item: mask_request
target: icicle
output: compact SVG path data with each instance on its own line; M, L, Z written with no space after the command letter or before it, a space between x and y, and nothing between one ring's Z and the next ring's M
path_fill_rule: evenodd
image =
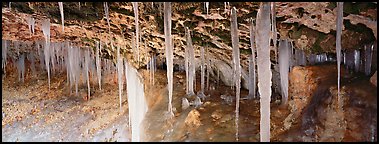
M270 51L269 47L270 43L269 39L270 33L270 7L269 3L262 3L257 13L256 26L257 31L256 32L257 56L258 74L258 90L261 96L260 103L260 111L261 115L260 120L260 142L270 142L270 110L271 88L271 78L272 78L270 58Z
M18 74L19 81L24 82L25 74L25 55L23 52L17 62L17 66Z
M206 48L206 56L205 54L206 60L206 65L207 69L206 67L207 77L206 86L206 90L209 90L209 74L211 69L209 55L208 50L209 52L208 45Z
M277 45L277 37L276 22L276 15L275 6L275 2L271 2L271 35L272 33L271 37L273 41L274 47L275 57L276 61L278 56L277 50L278 52L277 48L276 43Z
M9 9L11 12L11 2L9 2Z
M133 142L137 141L141 141L140 136L144 134L141 133L141 124L148 109L146 101L144 94L144 86L142 82L141 77L138 73L139 72L125 61L125 67L127 75L127 96L128 100L129 118L130 121L129 124L131 123L132 139L131 141Z
M63 34L64 32L64 19L63 6L63 2L58 2L61 16L62 30Z
M338 100L340 103L341 98L340 97L340 71L341 53L341 38L343 22L343 2L337 2L337 12L336 33L336 47L337 59L338 77Z
M107 20L109 32L109 36L110 34L110 29L109 16L109 11L107 2L105 2L104 5L104 9Z
M138 53L138 49L136 47L136 41L135 37L136 37L134 32L132 32L132 37L131 41L132 45L133 54L135 62L138 62L138 56L139 58Z
M138 2L132 2L134 12L135 20L136 36L136 42L135 40L137 55L137 60L139 66L139 64L139 40L140 40L139 35L140 33L138 19L139 19L138 12Z
M372 58L372 54L373 48L374 45L370 44L372 45L366 45L364 46L365 54L365 75L369 76L371 73Z
M169 116L171 117L173 116L172 103L173 82L173 46L171 34L171 2L164 2L164 30L165 38L166 54L167 72L168 87L169 95L168 108Z
M55 71L55 57L54 59L55 55L54 51L55 52L54 50L55 48L55 43L52 43L52 47L49 49L50 55L49 53L50 57L50 62L52 66L51 73L52 71L51 75L54 75Z
M89 68L90 58L90 54L88 49L86 50L85 51L85 73L87 85L88 93L88 100L90 100L90 87L89 76L88 72L89 74Z
M186 77L186 94L189 95L189 50L188 46L185 48L185 58L184 56L185 60L185 64L183 65L185 65ZM188 30L186 28L185 33L186 38L188 34ZM187 40L187 45L188 45L188 41Z
M235 121L236 127L236 139L238 142L239 138L239 129L238 125L239 115L239 109L240 91L241 79L240 60L239 39L239 33L238 29L237 20L236 8L234 7L233 6L231 13L231 33L233 52L234 70L236 72L234 72L236 91L236 111L235 109L236 117Z
M209 2L205 2L206 9L206 13L208 17L209 4Z
M290 58L289 55L290 51L288 41L286 40L281 40L279 43L279 58L278 58L280 74L281 85L282 95L282 105L286 105L287 104L288 96L288 80L289 66L289 62Z
M48 78L49 88L50 90L50 61L49 63L50 58L49 53L50 55L49 47L50 49L50 20L48 19L46 19L42 21L42 28L45 39L45 48L44 46L45 61L46 69L48 73Z
M81 7L80 1L78 5L79 5L79 11Z
M99 86L100 91L101 89L101 63L100 56L101 42L97 42L96 45L97 46L96 49L96 64L97 78Z
M33 32L32 27L31 21L32 23L32 17L31 16L27 16L26 20L28 25L28 28L30 32L30 36Z
M354 53L354 64L355 72L358 72L359 71L360 63L360 51L359 50L355 50Z
M7 54L8 50L7 46L8 48L7 41L7 40L2 39L2 66L4 73L6 73L6 69L5 69L7 62Z
M254 35L255 30L254 23L252 18L250 21L250 31L249 29L250 35L250 46L252 54L250 57L249 62L249 92L248 99L255 98L256 96L256 75L255 64L256 66L255 57L255 33Z
M188 95L194 95L194 82L196 82L195 79L195 62L194 49L192 43L191 34L190 36L189 28L187 27L185 27L185 31L186 37L187 46L186 49L188 49L188 57L189 55L188 62L188 80L189 80L188 84L189 86Z
M27 59L31 61L31 67L32 75L35 76L36 74L35 64L35 60L34 53L31 52L31 54L30 52L27 58L29 58Z
M226 5L227 2L224 2L224 11L226 14L227 10L227 5L226 7L227 3Z
M198 97L201 98L205 98L204 90L205 86L205 77L204 79L205 71L205 60L204 51L204 47L201 46L200 49L201 64L200 69L201 67L201 88L199 94L198 92Z
M117 72L118 76L119 92L119 97L120 111L121 113L122 107L121 108L122 100L122 96L121 98L122 93L122 89L123 83L122 83L123 67L123 62L121 57L120 56L120 46L117 46Z

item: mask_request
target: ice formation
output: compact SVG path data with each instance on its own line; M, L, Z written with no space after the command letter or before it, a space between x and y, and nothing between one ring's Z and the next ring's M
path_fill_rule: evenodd
M231 11L231 34L233 51L234 77L236 89L236 111L235 109L236 117L235 121L236 125L236 139L238 142L238 129L239 111L239 105L240 95L241 77L240 57L239 42L239 34L237 22L237 16L236 9L234 6Z
M337 15L336 32L336 48L337 60L338 78L338 97L338 101L340 101L340 72L341 54L341 38L343 22L343 2L337 2Z
M49 62L50 58L50 54L49 56L50 52L49 50L50 46L50 20L48 19L46 19L42 21L42 28L45 39L45 45L44 49L45 59L46 70L48 74L48 78L49 90L50 88L50 60Z
M173 46L171 34L171 2L164 2L164 25L165 43L166 51L165 51L167 67L167 71L168 89L169 94L168 107L168 113L171 118L173 116L172 103L173 82Z
M62 30L64 33L64 17L63 6L63 2L58 2L61 16Z
M125 66L126 70L125 70L127 77L127 96L128 100L129 118L129 124L131 123L132 138L131 142L141 141L141 135L143 135L142 131L141 130L142 126L141 125L145 115L148 110L147 104L146 101L144 94L144 86L142 82L141 77L138 73L138 71L134 68L125 60Z
M255 42L255 29L253 21L253 19L251 19L250 22L249 33L250 31L250 46L252 54L249 57L249 92L248 99L255 98L256 96L256 72L255 67L256 63L255 56L255 51L256 47Z
M139 64L139 42L140 38L139 38L140 36L139 35L140 33L138 20L139 16L138 18L138 2L132 2L134 12L135 20L136 35L135 42L135 47L136 47L135 49L137 53L137 61Z
M262 3L257 13L256 26L257 31L256 32L257 59L258 73L258 89L260 96L260 111L261 115L260 120L260 142L270 142L270 110L271 88L271 77L272 79L270 56L270 43L269 39L270 33L270 7L269 3Z
M287 104L288 96L288 79L289 67L290 53L290 49L289 44L287 40L281 40L279 43L279 59L278 57L280 76L280 80L282 95L282 103L283 105Z
M191 36L189 31L188 27L185 28L186 38L187 45L186 49L188 49L188 57L189 55L188 62L188 81L189 79L188 86L189 84L188 93L186 94L191 95L195 95L194 90L195 74L195 63L194 48L193 48Z

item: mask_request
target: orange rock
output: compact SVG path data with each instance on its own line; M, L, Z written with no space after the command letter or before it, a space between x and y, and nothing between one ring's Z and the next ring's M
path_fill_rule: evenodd
M377 72L375 72L373 76L370 78L370 82L374 85L377 86Z

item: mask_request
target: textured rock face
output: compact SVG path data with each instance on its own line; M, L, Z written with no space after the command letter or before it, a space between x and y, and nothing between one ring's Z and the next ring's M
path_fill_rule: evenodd
M313 98L316 94L315 93L316 89L322 84L333 83L337 83L337 69L335 65L325 65L321 66L308 66L304 67L296 66L293 68L289 74L289 98L288 102L290 111L291 112L285 120L284 125L285 125L285 129L289 129L292 125L298 119L300 115L304 113L304 109L308 106ZM346 76L345 69L341 69L341 76ZM329 81L334 79L336 81Z
M2 16L2 29L3 39L29 41L44 40L40 24L43 19L50 18L51 23L51 42L69 40L82 47L94 47L95 41L101 40L106 45L102 52L104 57L111 59L115 57L115 49L110 49L110 37L108 33L108 27L104 12L103 3L98 2L82 4L80 10L77 2L63 2L65 21L65 33L62 32L58 3L31 2L27 3L13 2L11 12L6 3L3 3ZM172 3L172 31L174 47L174 64L183 65L179 59L183 59L186 42L184 35L184 27L189 27L194 45L196 61L199 61L200 53L200 47L209 47L209 57L227 62L231 61L232 52L230 30L230 8L236 7L240 42L239 46L241 55L242 77L248 66L248 57L251 53L249 39L248 18L255 18L259 4L255 2L242 2L230 3L231 6L224 9L223 3L210 2L209 7L209 15L207 15L202 3ZM299 3L285 2L275 2L278 33L281 38L289 38L293 41L296 48L305 50L311 53L330 52L335 53L335 9L332 2L303 2ZM121 54L126 57L137 68L144 67L150 59L149 53L153 52L157 53L158 62L164 62L165 55L163 29L163 4L159 2L151 3L138 2L139 10L139 22L142 40L139 46L140 64L133 60L132 49L132 34L135 30L135 24L132 4L125 2L109 2L111 36L115 47L121 47ZM363 44L375 40L376 36L376 3L360 3L346 3L344 28L342 34L342 49L357 49ZM27 21L28 15L36 19L34 36L29 34ZM242 78L243 85L246 89L247 80ZM357 6L357 9L349 10Z

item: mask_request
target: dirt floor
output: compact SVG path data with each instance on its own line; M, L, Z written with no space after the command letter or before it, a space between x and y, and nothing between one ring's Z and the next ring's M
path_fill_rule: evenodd
M48 86L46 73L33 77L28 73L25 82L19 82L15 75L8 75L2 79L2 141L131 141L131 134L128 125L128 113L126 91L123 95L122 111L120 113L117 84L115 75L108 75L100 91L95 83L91 83L91 98L87 101L87 85L80 85L78 95L75 94L75 89L70 95L70 90L66 80L66 74L63 72L52 77L50 91ZM158 70L155 74L155 84L150 86L148 71L142 69L138 71L144 76L145 94L148 100L149 109L143 122L141 135L143 141L236 141L235 108L234 92L231 88L211 79L210 90L204 93L210 96L202 100L203 104L199 107L190 106L189 108L182 110L181 105L182 98L185 97L185 72L174 72L174 83L173 102L175 118L170 119L166 117L168 96L166 71ZM344 108L345 120L348 124L347 128L343 131L344 141L376 141L376 125L370 124L376 121L376 91L365 79L352 81L347 88L350 102ZM304 127L300 124L296 125L288 131L283 131L283 119L291 112L285 107L280 107L277 101L272 101L271 106L271 141L320 141L321 135L317 133L310 136L306 135ZM259 141L259 122L260 118L259 105L259 100L240 100L239 125L239 141ZM198 74L196 86L196 91L200 90L200 77ZM249 91L241 90L241 98L245 98ZM224 95L233 101L228 101L220 95ZM193 101L195 97L188 97L189 101ZM318 123L312 123L312 127L317 127ZM367 123L359 123L360 120Z

